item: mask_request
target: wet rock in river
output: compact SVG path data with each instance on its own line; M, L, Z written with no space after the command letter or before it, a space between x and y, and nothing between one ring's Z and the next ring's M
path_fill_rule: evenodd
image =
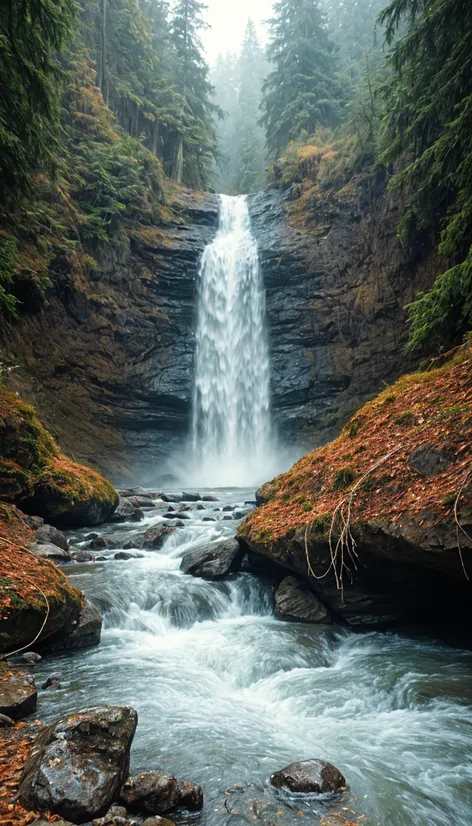
M54 544L37 544L33 542L29 546L30 552L41 558L48 559L58 562L67 562L71 560L70 554L66 551Z
M0 728L5 728L12 727L14 726L14 722L11 718L4 714L0 714Z
M211 495L205 495L202 497L202 501L205 502L217 502L219 501L218 497Z
M346 788L346 780L339 770L333 765L322 760L313 759L295 762L281 770L274 773L270 778L270 782L274 787L284 789L294 793L313 794L341 794Z
M144 517L144 513L129 500L123 497L120 497L118 505L114 513L109 517L108 522L118 523L130 521L141 521Z
M114 549L118 547L116 543L112 538L105 536L96 536L86 547L92 550L97 550Z
M193 493L183 492L182 494L181 501L184 502L196 502L201 501L202 497L199 493Z
M18 795L20 802L25 808L42 812L48 811L79 824L104 815L116 798L129 770L129 753L137 722L137 714L132 708L103 706L87 709L62 718L47 729L38 737L24 772Z
M2 679L0 682L0 714L4 715L8 718L15 720L21 720L31 714L36 710L37 702L37 691L35 687L25 680L11 672L7 671L6 673L2 672Z
M149 528L144 535L142 547L146 549L157 550L161 548L168 537L172 535L176 530L175 526L167 525L160 523Z
M175 826L174 823L166 818L161 817L157 815L152 817L146 818L143 822L142 826Z
M132 496L126 497L131 504L135 507L145 509L150 509L155 507L155 502L151 497L147 496L138 495L136 496Z
M206 510L205 506L200 502L196 505L196 510L199 511Z
M197 577L210 580L217 579L239 569L243 553L237 540L231 539L224 542L208 545L185 554L182 559L180 568L185 573Z
M180 512L169 512L165 514L164 513L164 518L167 519L174 519L187 520L191 519L190 515L188 513L179 511Z
M278 587L275 594L276 614L280 619L292 619L306 622L321 623L331 623L331 618L329 612L303 580L293 576L289 576L284 579Z
M179 503L183 501L181 495L179 494L168 494L162 493L160 497L164 502L169 503Z
M69 546L69 553L71 557L72 561L79 563L85 563L94 560L94 555L85 549L79 548L73 546Z
M52 675L47 678L45 682L41 686L41 690L46 690L50 688L55 689L60 689L62 686L59 677L56 675Z
M34 540L36 544L55 545L67 552L69 545L69 541L66 537L63 532L50 525L44 524L36 530Z
M200 811L203 805L203 792L200 786L188 782L178 781L174 776L161 772L145 772L127 779L121 790L121 799L127 807L135 811L153 814L162 814L178 807L193 811Z
M212 517L203 517L203 522L215 522L217 521L216 518Z
M49 640L41 646L41 650L45 653L55 653L70 650L77 650L96 646L100 643L102 623L102 617L98 610L86 600L80 611L78 618L73 624L66 634L59 634Z

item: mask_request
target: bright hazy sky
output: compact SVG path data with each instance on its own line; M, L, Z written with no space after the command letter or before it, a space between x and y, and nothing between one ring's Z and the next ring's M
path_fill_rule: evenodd
M208 60L210 64L214 62L220 52L238 51L241 43L248 18L252 19L256 25L261 40L265 41L264 20L271 16L272 0L205 0L208 7L206 14L207 20L213 28L205 33L203 38L207 53Z

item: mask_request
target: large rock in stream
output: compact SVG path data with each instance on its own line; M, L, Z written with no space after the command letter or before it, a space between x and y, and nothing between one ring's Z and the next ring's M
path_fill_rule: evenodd
M128 778L121 790L121 799L125 805L135 812L146 812L154 815L166 813L176 808L181 808L194 812L200 811L203 806L203 791L201 787L192 783L178 780L172 775L162 772L144 772L138 775Z
M87 709L65 717L50 726L38 737L24 771L19 790L19 801L25 808L42 812L48 811L74 823L81 823L103 815L118 797L120 789L128 773L130 750L137 723L137 714L133 709L125 707L104 706Z
M335 766L325 761L316 759L295 762L271 775L270 780L271 784L277 788L284 789L297 794L314 794L318 795L335 794L341 794L346 790L347 786L345 778Z
M209 580L213 580L218 579L230 573L239 569L244 552L242 550L239 543L236 539L230 539L225 541L208 545L194 551L190 551L183 556L180 567L183 573Z

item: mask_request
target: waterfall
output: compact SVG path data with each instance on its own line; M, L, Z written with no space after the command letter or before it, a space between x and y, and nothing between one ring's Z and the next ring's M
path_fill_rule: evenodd
M259 263L257 244L251 232L249 212L245 196L231 197L222 195L220 199L220 215L217 236L204 252L201 264L196 351L196 373L193 408L193 458L196 483L226 486L256 484L271 476L270 364L265 314L265 298Z

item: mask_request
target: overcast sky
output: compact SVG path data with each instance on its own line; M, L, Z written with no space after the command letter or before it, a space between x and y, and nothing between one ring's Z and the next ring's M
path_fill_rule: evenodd
M213 63L220 52L238 51L241 43L248 18L252 19L257 27L261 40L265 41L265 28L262 22L271 16L272 0L205 0L208 7L206 14L207 19L213 28L205 33L203 38L209 63Z

